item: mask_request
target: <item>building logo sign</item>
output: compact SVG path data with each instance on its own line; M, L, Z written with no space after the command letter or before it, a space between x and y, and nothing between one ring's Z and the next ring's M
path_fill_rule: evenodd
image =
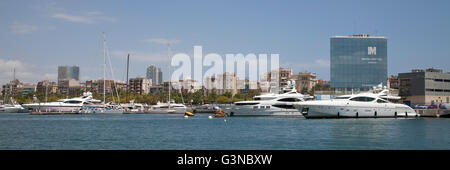
M370 47L369 45L368 50L368 55L376 55L376 47Z

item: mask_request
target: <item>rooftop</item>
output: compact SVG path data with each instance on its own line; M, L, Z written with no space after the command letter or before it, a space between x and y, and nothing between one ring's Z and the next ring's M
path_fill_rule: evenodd
M359 34L355 35L341 36L332 36L329 38L381 38L386 39L386 37L382 36L371 36L368 34Z

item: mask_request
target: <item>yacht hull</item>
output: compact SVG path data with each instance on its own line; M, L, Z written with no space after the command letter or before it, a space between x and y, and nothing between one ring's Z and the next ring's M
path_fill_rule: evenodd
M145 112L145 113L154 114L185 114L187 110L188 109L170 109L172 110L166 109L150 109L146 111Z
M262 107L254 108L253 106L247 107L249 106L243 106L245 107L240 106L242 107L237 107L230 109L224 109L224 111L228 113L231 116L302 116L302 114L296 109L286 109L272 108L274 107L268 108L260 108Z
M28 106L24 105L24 107L30 111L39 112L78 112L82 106Z
M22 109L18 108L0 108L0 113L20 113Z
M299 105L298 109L303 116L307 118L384 118L407 117L415 117L419 116L414 110L406 108L384 107L366 107L344 106L327 106L305 105Z

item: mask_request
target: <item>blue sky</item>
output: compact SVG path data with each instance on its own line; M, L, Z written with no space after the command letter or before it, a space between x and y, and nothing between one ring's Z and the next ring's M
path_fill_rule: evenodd
M168 40L175 42L172 46L173 53L182 52L192 55L194 45L203 45L203 54L216 53L223 55L230 53L278 53L280 57L280 66L293 68L295 72L306 71L315 72L320 79L329 80L329 36L362 33L388 37L388 74L395 74L417 68L436 67L450 72L450 1L401 0L353 1L316 1L259 1L255 0L199 1L102 1L2 0L0 6L0 80L2 84L12 78L12 68L16 67L16 77L26 82L34 83L42 79L56 80L57 65L76 65L80 66L82 80L102 78L102 57L101 33L105 31L116 79L125 79L126 53L131 53L130 70L130 77L144 76L146 67L152 64L162 67L164 73L167 73L167 47L157 42Z

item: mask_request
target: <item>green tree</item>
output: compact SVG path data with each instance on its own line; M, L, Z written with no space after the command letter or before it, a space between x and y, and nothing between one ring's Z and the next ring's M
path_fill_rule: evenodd
M221 95L217 98L217 102L222 104L229 103L230 103L230 99L226 96Z

